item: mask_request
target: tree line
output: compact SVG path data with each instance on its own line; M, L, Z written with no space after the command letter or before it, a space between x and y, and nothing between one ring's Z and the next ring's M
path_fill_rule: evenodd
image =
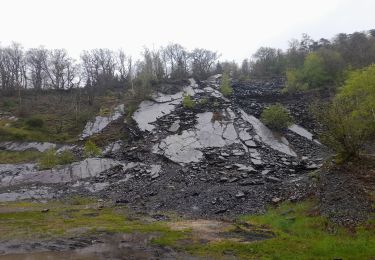
M51 89L59 90L76 88L81 86L90 87L125 87L135 83L144 84L165 79L182 79L193 76L199 79L205 78L213 71L215 63L219 56L217 52L199 48L189 51L179 44L170 44L157 50L152 50L145 48L142 54L142 58L134 62L131 56L126 55L123 50L115 51L103 48L83 51L79 60L73 59L65 49L47 49L43 47L26 49L19 43L13 43L8 46L0 47L0 90L9 91L24 89L34 89L38 90Z
M230 72L233 77L242 79L253 78L284 77L288 78L288 90L302 90L327 86L336 86L342 84L346 76L347 71L363 68L375 63L375 29L362 32L355 32L351 34L340 33L331 39L322 38L316 41L304 33L300 40L294 39L289 42L289 46L285 51L280 49L267 47L261 47L248 59L244 59L240 65L233 62L223 62L217 64L217 70Z

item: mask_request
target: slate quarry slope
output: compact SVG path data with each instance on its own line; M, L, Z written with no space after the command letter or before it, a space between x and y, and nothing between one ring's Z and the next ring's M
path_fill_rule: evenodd
M326 154L326 148L315 140L312 133L299 125L295 125L283 133L275 133L265 126L248 107L237 101L239 95L245 99L248 92L235 90L234 98L226 98L220 93L218 77L213 77L198 83L191 78L188 86L179 86L173 94L156 93L151 100L142 102L133 117L137 126L128 126L140 137L126 142L120 141L108 146L102 158L91 158L84 161L42 172L29 165L0 166L0 200L38 199L90 194L99 198L110 199L120 204L126 204L139 211L153 212L171 210L190 215L207 217L262 212L269 203L285 200L296 200L306 196L313 190L313 184L309 178L309 171L319 168ZM190 95L195 104L194 108L188 109L182 106L183 95ZM262 89L273 93L277 86ZM88 175L85 165L91 162ZM29 167L26 174L22 167ZM10 179L18 180L15 182L6 181Z

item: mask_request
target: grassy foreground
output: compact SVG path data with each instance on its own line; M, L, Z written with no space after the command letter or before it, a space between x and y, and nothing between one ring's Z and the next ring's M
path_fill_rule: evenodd
M156 221L146 217L135 217L125 207L112 206L102 207L102 205L89 199L75 198L63 202L53 201L46 204L29 202L0 203L0 241L12 239L30 240L93 234L102 232L117 233L126 233L139 232L160 234L157 238L153 239L152 243L164 246L170 246L178 250L187 252L199 256L208 256L218 259L224 258L229 255L245 259L374 259L375 253L375 239L374 222L369 223L354 230L347 230L329 223L325 218L318 216L314 210L314 203L310 201L296 204L284 204L275 209L270 209L265 215L249 216L242 216L226 230L229 231L242 226L244 230L266 230L275 234L273 238L256 241L244 241L240 239L231 239L225 236L211 241L203 241L199 239L192 229L174 229L172 224L182 220L173 217L168 221ZM44 208L49 208L48 212L43 212Z
M374 259L375 255L375 220L354 230L348 230L330 223L326 218L317 215L314 211L314 203L310 201L297 204L285 203L278 208L269 210L265 215L249 216L242 216L240 220L253 225L271 229L276 234L275 238L257 242L247 243L236 243L229 241L224 241L217 243L200 246L190 249L202 254L208 254L219 257L228 252L232 252L239 257L246 259L355 259Z

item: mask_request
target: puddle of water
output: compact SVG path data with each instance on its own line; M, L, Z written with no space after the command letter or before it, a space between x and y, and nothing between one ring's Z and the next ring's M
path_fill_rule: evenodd
M87 123L82 133L81 138L82 139L89 137L94 134L101 132L108 124L115 120L119 119L124 113L124 105L122 104L120 105L119 105L115 108L110 116L96 116L94 120Z
M277 136L257 118L248 114L242 110L241 109L242 118L253 126L256 133L259 137L261 141L268 145L273 149L279 151L288 155L296 157L297 155L290 146L289 143L285 137L281 136L279 137Z

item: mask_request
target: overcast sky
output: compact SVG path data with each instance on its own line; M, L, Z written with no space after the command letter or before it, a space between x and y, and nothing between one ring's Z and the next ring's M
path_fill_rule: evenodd
M299 38L303 32L311 35L314 39L329 38L340 32L350 33L375 28L375 0L230 0L226 1L216 0L27 0L0 0L0 41L3 46L13 41L19 42L28 48L42 45L48 48L64 48L77 58L82 49L100 48L123 49L126 53L135 56L139 55L143 46L154 48L171 43L179 43L189 49L200 47L217 51L222 54L222 59L235 60L239 61L250 56L261 46L286 48L290 38Z

